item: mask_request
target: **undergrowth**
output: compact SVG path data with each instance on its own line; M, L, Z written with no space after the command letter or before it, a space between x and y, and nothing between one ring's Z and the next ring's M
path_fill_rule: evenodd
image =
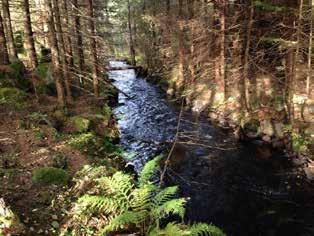
M183 220L185 213L186 198L178 198L178 187L175 186L163 188L152 182L152 177L159 172L159 162L162 157L158 157L146 164L137 181L131 175L121 172L117 172L110 177L104 176L97 178L94 184L87 193L78 199L73 211L73 222L72 226L66 229L63 235L115 235L115 233L135 233L139 235L148 235L152 236L159 235L171 236L180 235L210 235L219 236L224 234L220 229L215 226L201 223L190 225L185 224ZM169 217L175 217L177 221L170 221Z

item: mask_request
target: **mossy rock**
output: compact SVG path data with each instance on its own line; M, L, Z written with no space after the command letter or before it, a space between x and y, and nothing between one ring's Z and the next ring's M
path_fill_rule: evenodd
M10 106L16 109L21 109L26 108L27 104L26 102L27 100L27 94L24 92L16 88L10 88L6 87L4 88L0 88L0 104L2 104Z
M42 167L44 168L40 168L34 171L33 174L32 180L36 183L43 184L48 184L65 185L69 183L70 178L67 172L61 169L52 167Z
M243 121L242 119L241 125L244 130L248 132L257 133L259 133L260 129L260 125L261 125L259 120L255 119L244 119Z
M69 133L74 133L72 134L79 133L86 133L89 129L91 125L91 121L88 119L80 116L77 116L70 118L66 125L66 131Z
M25 67L23 63L18 60L6 66L1 66L0 81L0 86L5 87L15 87L20 89L24 91L29 91L32 89L32 85L30 80L25 77Z
M38 66L35 70L35 75L37 75L39 77L40 81L37 81L36 88L36 90L38 94L42 94L55 95L56 93L56 87L55 82L53 78L51 64L49 63L42 63L38 65Z
M33 88L32 87L31 81L25 77L25 67L22 61L17 61L9 65L11 66L12 71L9 75L12 80L16 81L16 86L21 89L25 91L28 91Z
M96 114L97 115L92 115L88 116L88 118L91 122L91 130L92 130L98 135L104 137L106 136L106 130L109 125L111 117L111 114L109 117L108 115Z
M85 152L89 154L93 154L97 152L99 145L97 137L92 133L83 133L85 134L80 134L73 137L69 140L68 144L73 148L82 152Z

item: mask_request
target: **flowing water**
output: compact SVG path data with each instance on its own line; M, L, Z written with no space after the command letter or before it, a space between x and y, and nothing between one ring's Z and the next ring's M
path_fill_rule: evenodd
M202 222L213 223L223 228L230 235L314 235L314 197L310 192L299 167L291 165L282 154L273 154L272 161L265 160L269 153L268 147L239 144L229 132L216 128L205 118L194 115L184 110L179 128L179 140L173 153L167 173L167 185L180 185L180 194L188 199L186 220L192 222ZM119 95L119 104L114 112L118 119L118 124L121 134L121 145L126 153L125 157L134 167L137 172L141 170L144 164L155 156L168 150L176 135L180 110L178 106L168 100L165 93L157 86L137 77L133 69L115 70L109 73L110 79L114 81L115 86L121 91ZM110 67L122 67L127 66L126 62L112 61Z

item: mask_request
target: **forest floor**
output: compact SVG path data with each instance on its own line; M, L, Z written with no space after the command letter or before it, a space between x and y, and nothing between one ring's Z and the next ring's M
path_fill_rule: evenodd
M96 108L92 101L87 99L79 100L73 105L69 109L66 116L63 111L57 109L55 98L46 96L41 99L40 106L34 99L27 102L31 105L26 109L18 111L6 106L0 105L0 197L3 198L6 205L11 207L21 223L21 228L9 229L7 233L15 233L19 235L54 235L58 229L63 217L66 215L66 209L62 209L62 205L56 203L58 198L62 198L70 188L71 182L65 185L45 183L39 183L34 180L34 171L46 167L53 167L64 170L72 178L85 165L96 162L84 150L80 150L69 145L69 141L73 136L75 132L75 127L68 126L70 117L87 116L93 114ZM76 133L89 132L91 128L86 127Z

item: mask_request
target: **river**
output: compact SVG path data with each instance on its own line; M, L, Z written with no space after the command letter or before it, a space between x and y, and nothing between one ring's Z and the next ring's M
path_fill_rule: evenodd
M224 229L228 235L255 235L271 236L284 235L314 235L314 197L308 189L308 185L303 176L301 167L292 164L286 160L285 156L279 153L272 153L271 161L262 158L269 152L267 147L238 143L229 131L215 127L207 118L192 114L187 110L183 110L179 130L179 138L167 172L166 185L179 185L181 195L189 199L187 206L186 220L190 222L203 222L212 223ZM176 103L168 99L165 93L158 87L137 76L133 69L117 70L109 72L109 76L117 88L122 91L119 95L119 103L114 112L118 120L118 124L121 134L120 144L125 152L125 157L134 167L135 171L139 172L145 163L158 154L167 152L176 135L180 109ZM122 67L127 66L126 62L112 61L110 67Z

